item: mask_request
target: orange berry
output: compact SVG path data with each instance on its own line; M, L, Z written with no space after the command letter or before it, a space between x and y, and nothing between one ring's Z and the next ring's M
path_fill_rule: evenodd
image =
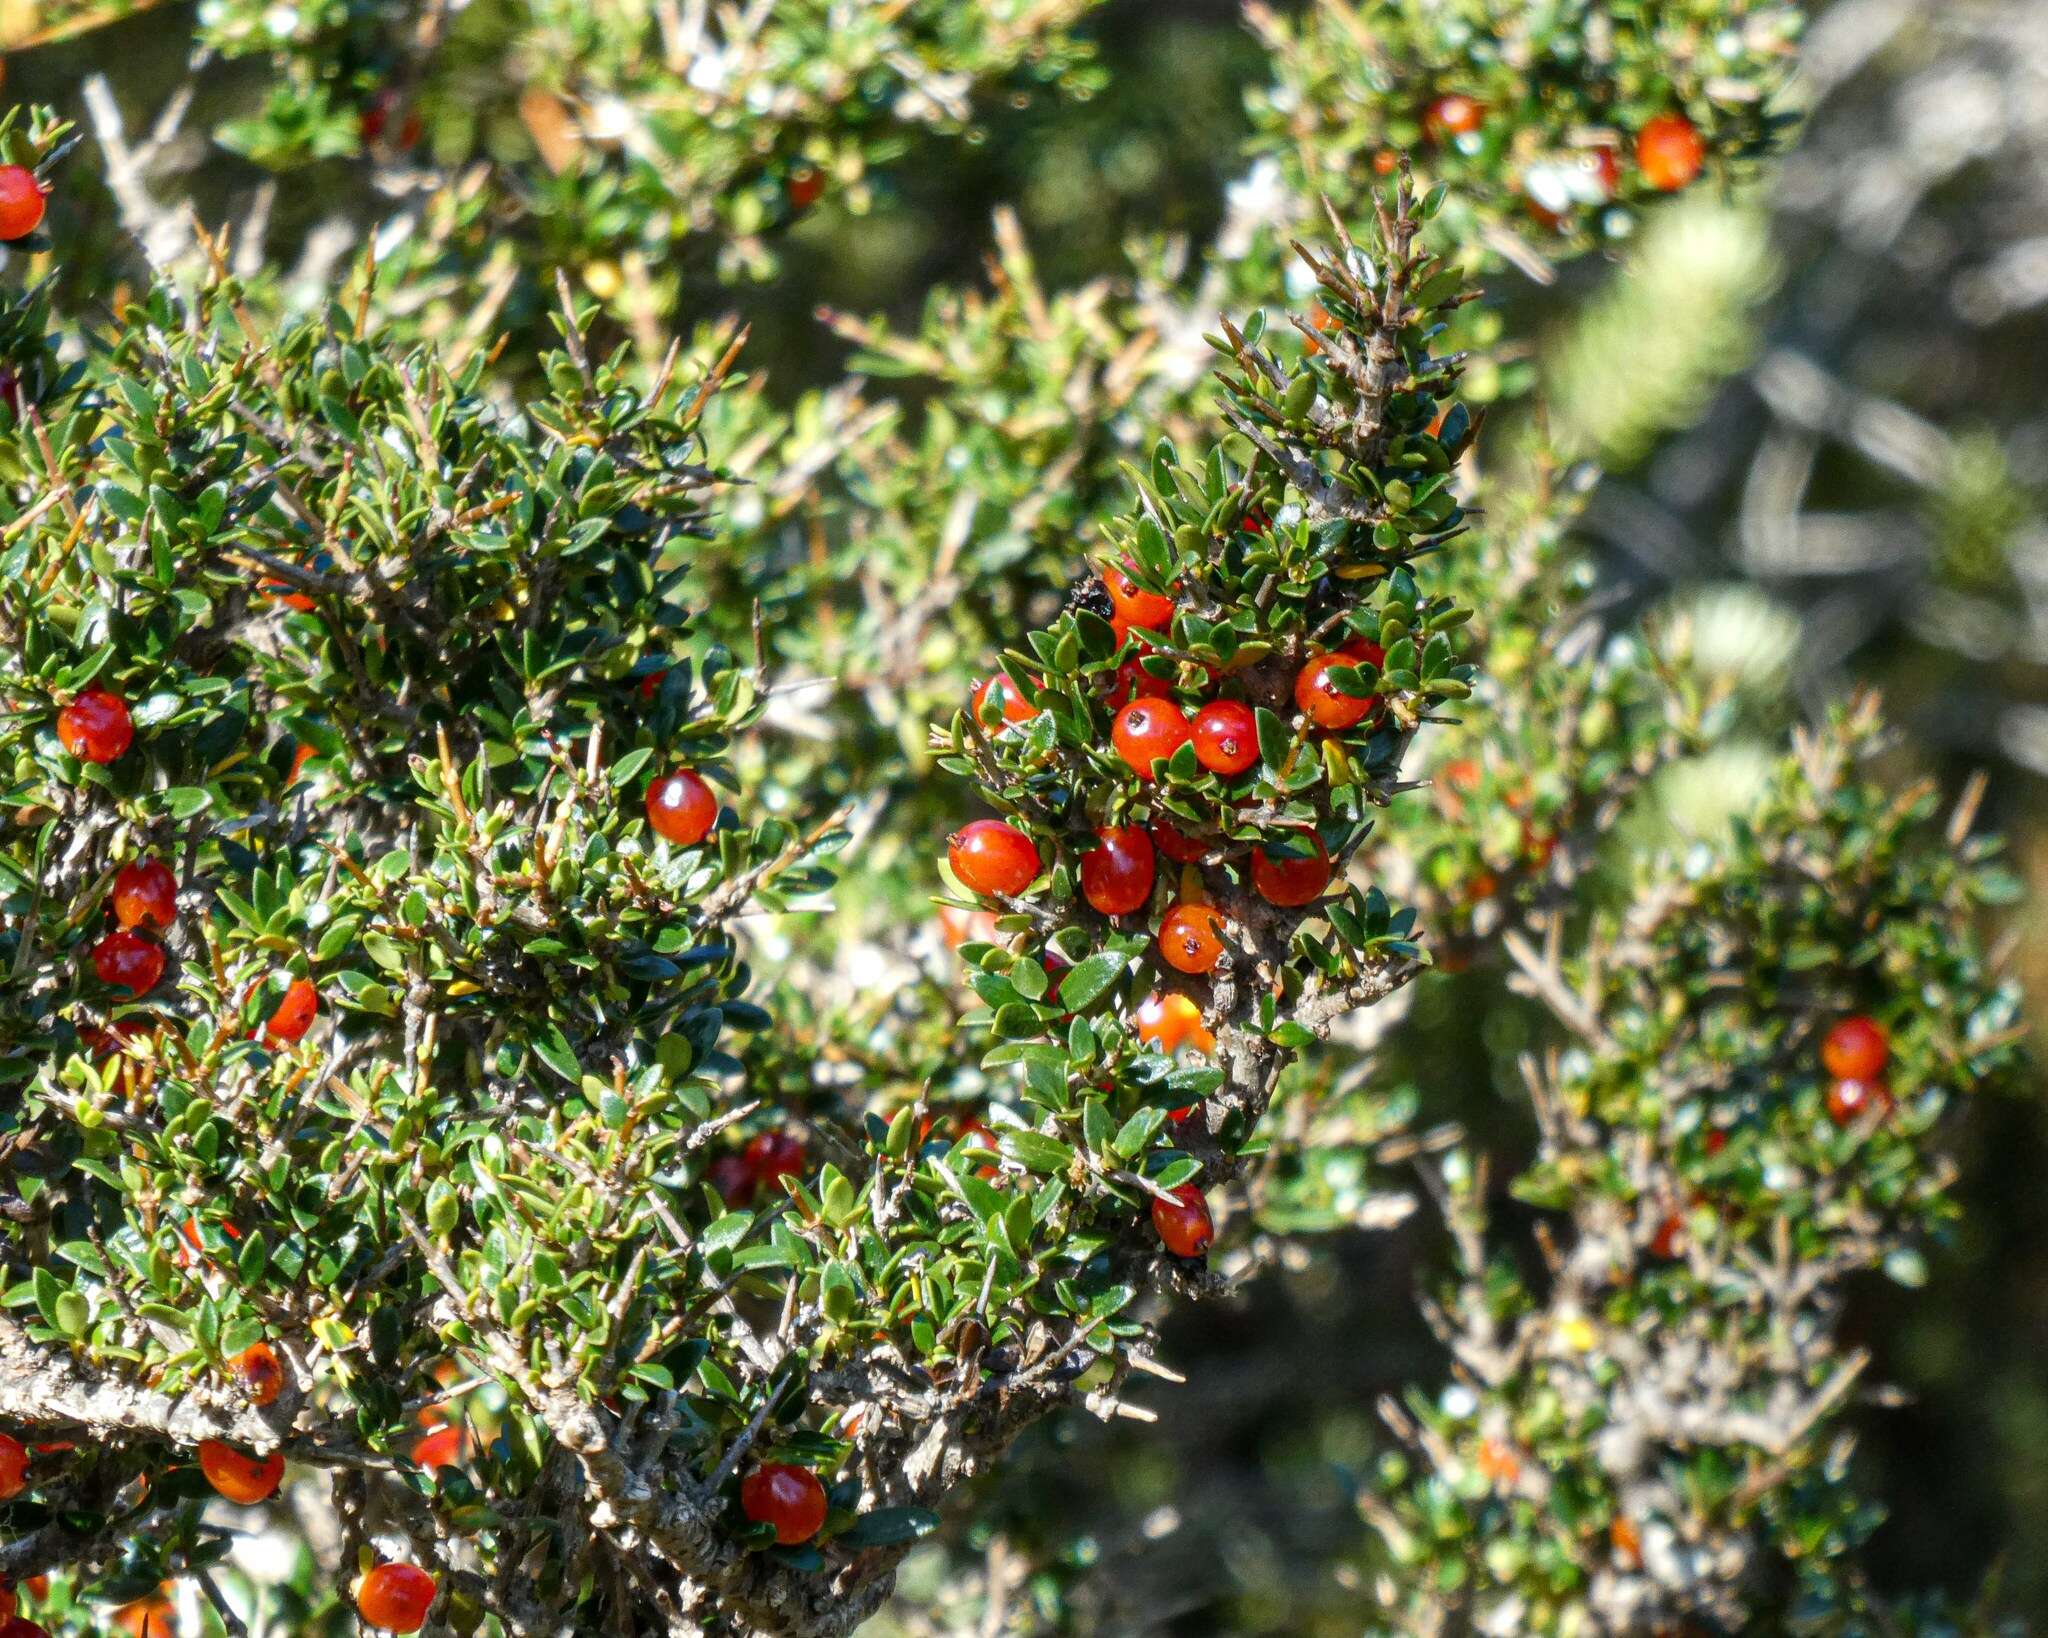
M1175 605L1173 598L1141 588L1117 567L1106 567L1102 574L1116 616L1127 628L1135 627L1165 634L1170 628Z
M282 1392L286 1381L285 1370L273 1348L267 1342L259 1342L252 1345L230 1362L230 1374L241 1384L250 1402L258 1406L266 1406L276 1401Z
M9 1435L0 1432L0 1501L8 1500L22 1493L27 1487L27 1473L29 1465L29 1453L22 1443Z
M1256 891L1270 903L1283 907L1298 907L1311 903L1320 896L1331 880L1332 871L1328 856L1319 836L1311 829L1304 828L1295 833L1297 848L1304 845L1313 851L1275 854L1262 845L1252 853L1252 879Z
M1014 896L1021 893L1038 875L1043 865L1038 849L1025 833L1005 821L987 819L972 821L948 838L948 861L954 875L970 893Z
M1316 726L1328 729L1345 729L1357 725L1379 708L1378 696L1357 697L1338 691L1329 675L1335 668L1355 666L1356 657L1345 653L1315 655L1296 676L1293 692L1296 704Z
M778 1545L793 1545L809 1539L824 1525L828 1504L822 1484L811 1470L784 1463L766 1463L754 1469L742 1483L740 1495L742 1510L750 1520L773 1524Z
M1684 114L1668 112L1654 117L1643 126L1636 139L1636 160L1644 179L1654 189L1669 192L1684 188L1699 174L1705 158L1705 142Z
M976 723L988 726L991 718L984 709L993 697L995 710L1000 712L1000 723L1007 724L1027 721L1037 714L1037 709L1026 702L1013 682L1005 675L998 673L977 685L971 697L971 713Z
M374 1566L359 1582L355 1594L358 1611L363 1621L372 1628L399 1633L413 1633L423 1626L438 1589L435 1578L420 1568L406 1563L387 1563Z
M1259 761L1256 717L1251 708L1240 701L1222 700L1205 705L1193 719L1191 734L1197 759L1205 768L1226 776L1236 776Z
M824 174L815 167L804 165L790 171L784 181L785 195L793 211L800 212L807 210L822 196L826 186Z
M1484 105L1471 97L1458 92L1436 98L1424 112L1425 129L1434 141L1441 143L1450 138L1471 133L1479 129L1485 111Z
M1856 1015L1839 1020L1828 1032L1821 1047L1822 1061L1829 1075L1839 1079L1872 1080L1883 1074L1890 1056L1888 1035L1882 1026L1868 1016Z
M246 1455L224 1442L209 1440L198 1445L198 1460L203 1475L215 1491L226 1499L240 1505L253 1505L269 1499L279 1489L286 1463L281 1451L273 1451L261 1459Z
M1163 960L1178 971L1193 975L1208 973L1217 965L1224 952L1221 935L1223 916L1211 905L1181 903L1168 911L1160 926L1157 942Z
M119 926L132 929L147 923L160 930L168 930L176 920L177 880L167 866L155 858L132 862L122 867L115 877L111 895L112 906Z
M1190 837L1163 818L1157 818L1148 827L1157 851L1178 863L1194 863L1204 858L1210 850L1210 844L1202 840Z
M457 1465L462 1459L465 1441L463 1428L451 1424L436 1428L426 1433L414 1443L411 1454L413 1462L426 1471L433 1472L443 1467Z
M15 241L30 235L42 222L46 207L46 195L32 172L22 165L0 165L0 240Z
M297 978L292 981L263 1029L267 1044L284 1045L296 1043L304 1037L315 1020L319 1007L318 990L308 978Z
M1837 1127L1848 1127L1874 1114L1879 1121L1894 1108L1894 1099L1884 1081L1852 1078L1841 1078L1831 1083L1826 1098L1827 1113Z
M134 735L132 717L125 700L105 688L90 687L58 711L57 735L65 750L82 761L105 765L117 759L131 746Z
M1214 1243L1213 1221L1205 1198L1197 1185L1189 1182L1171 1191L1173 1203L1153 1196L1150 1203L1150 1212L1155 1231L1168 1251L1177 1257L1191 1258L1201 1256Z

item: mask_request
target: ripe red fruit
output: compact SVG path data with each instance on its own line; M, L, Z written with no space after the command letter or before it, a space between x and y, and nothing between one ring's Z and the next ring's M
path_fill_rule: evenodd
M707 1173L707 1181L728 1207L745 1207L754 1197L759 1181L753 1169L741 1154L729 1151L715 1159Z
M1316 900L1328 885L1332 872L1327 853L1318 835L1305 827L1295 835L1314 851L1306 855L1294 853L1275 854L1262 846L1252 853L1252 874L1254 887L1268 902L1280 907L1298 907Z
M172 871L159 860L147 859L128 863L116 874L110 898L117 922L123 928L131 929L147 923L166 931L175 923L177 883Z
M1215 1036L1202 1024L1200 1008L1186 996L1154 992L1140 1004L1133 1018L1139 1040L1170 1055L1186 1045L1201 1053L1213 1052L1215 1045Z
M784 1463L766 1463L753 1470L742 1483L740 1494L742 1510L751 1521L773 1524L778 1544L793 1545L813 1537L826 1521L827 1501L822 1484L810 1470Z
M1116 567L1107 567L1103 573L1104 583L1110 597L1116 618L1125 629L1133 627L1164 633L1170 628L1175 605L1171 597L1145 590Z
M27 1469L29 1465L29 1453L23 1444L9 1435L0 1432L0 1501L8 1500L25 1490Z
M101 982L128 990L138 997L153 988L163 975L167 960L162 948L148 937L131 930L121 930L106 935L92 948L91 957L95 972Z
M1156 873L1155 851L1151 839L1140 826L1098 828L1099 845L1080 857L1079 876L1082 895L1093 909L1107 916L1125 915L1142 907L1150 897Z
M816 203L825 190L825 178L822 172L812 166L799 166L789 173L784 184L785 194L793 211L802 212Z
M804 1170L805 1152L801 1140L792 1134L780 1131L759 1133L749 1141L742 1152L742 1160L759 1184L772 1184L779 1176L799 1174Z
M214 1490L226 1499L239 1505L253 1505L269 1499L277 1490L283 1477L285 1462L281 1451L273 1451L263 1458L251 1457L220 1441L207 1440L199 1443L197 1455L202 1473Z
M667 668L650 672L640 679L637 688L638 695L644 701L652 701L659 692L669 673Z
M1190 1258L1201 1256L1214 1241L1213 1222L1204 1197L1198 1186L1190 1182L1171 1191L1176 1203L1172 1204L1153 1196L1150 1207L1154 1228L1168 1251L1177 1256Z
M1453 93L1435 99L1424 112L1425 128L1432 140L1441 143L1452 137L1471 133L1479 128L1484 114L1484 105L1468 95Z
M1671 1260L1676 1254L1680 1244L1683 1232L1682 1220L1676 1213L1666 1217L1659 1225L1648 1245L1649 1254L1660 1260Z
M1223 775L1234 776L1254 765L1259 759L1256 719L1251 708L1239 701L1223 700L1205 705L1194 717L1191 732L1197 759L1206 768Z
M1155 778L1154 762L1171 757L1192 735L1188 720L1175 703L1166 699L1135 699L1120 709L1113 723L1112 742L1119 755L1143 779Z
M57 734L65 750L80 760L100 764L113 762L131 746L134 735L132 717L123 698L105 689L96 687L88 689L58 711Z
M1872 1079L1844 1078L1832 1081L1826 1096L1826 1106L1830 1119L1839 1127L1846 1127L1861 1121L1874 1111L1878 1119L1882 1119L1894 1106L1894 1099L1884 1081Z
M1192 863L1203 859L1210 850L1210 843L1188 836L1162 817L1153 821L1149 828L1151 837L1158 851L1175 862Z
M1173 685L1169 679L1155 675L1145 669L1138 658L1131 658L1120 663L1109 697L1110 706L1119 709L1135 699L1147 698L1164 699L1172 697Z
M399 1633L414 1633L423 1625L438 1589L435 1578L420 1568L406 1563L385 1563L375 1566L362 1577L356 1589L356 1604L362 1620L372 1628Z
M298 978L292 981L264 1028L266 1044L287 1045L300 1041L312 1026L319 1008L318 991L310 979Z
M948 861L954 875L967 890L979 894L1020 894L1040 872L1042 861L1036 845L1018 828L1001 820L985 819L971 822L948 838Z
M267 1342L257 1342L230 1361L230 1374L240 1383L246 1396L252 1404L261 1407L275 1402L282 1392L285 1382L285 1371L274 1350Z
M25 167L9 164L0 167L0 240L16 241L32 233L42 222L46 207L46 195L31 171Z
M1639 131L1636 141L1636 160L1644 179L1651 187L1662 191L1675 191L1688 185L1701 171L1705 154L1705 141L1684 115L1668 111L1651 119Z
M1223 917L1213 906L1183 903L1174 906L1163 919L1158 935L1158 946L1165 963L1181 972L1193 975L1207 973L1215 967L1223 955L1221 932Z
M693 772L683 768L652 781L647 791L645 805L648 822L658 836L679 847L694 847L710 832L717 816L718 802L708 785Z
M461 1460L464 1446L464 1431L460 1426L451 1424L436 1428L424 1434L412 1447L411 1458L416 1465L429 1472L437 1471L441 1467L457 1465Z
M1377 696L1357 697L1338 691L1329 677L1332 670L1354 665L1357 657L1348 653L1315 655L1297 675L1293 691L1296 704L1316 726L1328 729L1347 729L1363 721L1377 709L1380 702Z
M1881 1025L1867 1016L1857 1015L1839 1020L1824 1037L1821 1050L1822 1060L1829 1075L1838 1079L1872 1080L1882 1075L1890 1059L1888 1035Z
M999 710L1001 723L1006 724L1027 721L1037 714L1037 709L1026 702L1017 688L1005 674L997 673L977 685L971 697L971 712L975 722L988 727L990 719L983 709L993 699L992 710Z

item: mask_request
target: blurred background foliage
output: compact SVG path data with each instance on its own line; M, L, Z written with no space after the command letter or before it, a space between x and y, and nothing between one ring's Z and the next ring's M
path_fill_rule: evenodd
M1793 96L1810 121L1789 160L1740 192L1695 191L1630 243L1565 265L1548 285L1510 267L1490 280L1505 332L1527 338L1558 446L1608 468L1583 520L1616 613L1677 606L1768 723L1876 682L1908 735L1904 757L1956 783L1973 767L1992 771L1990 815L2012 835L2034 908L2018 926L2021 970L2037 1007L2048 990L2048 526L2048 10L2034 0L1841 0L1818 9ZM1366 1536L1353 1496L1388 1444L1373 1409L1381 1396L1444 1374L1412 1295L1443 1258L1440 1222L1425 1211L1393 1231L1296 1248L1236 1300L1176 1314L1164 1356L1191 1380L1152 1397L1156 1427L1062 1421L1034 1433L993 1487L969 1539L917 1558L877 1634L954 1631L963 1586L981 1631L1317 1634L1356 1632ZM1125 274L1130 244L1180 235L1199 250L1217 233L1252 136L1245 96L1267 78L1266 56L1232 0L1109 0L1081 29L1094 50L1063 65L1063 95L1028 74L981 103L971 124L825 195L779 242L776 276L744 281L687 248L658 272L679 281L678 309L723 334L742 318L753 330L744 359L774 406L841 380L860 345L817 311L876 316L915 334L927 288L981 281L996 207L1011 204L1046 289ZM1891 1505L1870 1559L1886 1590L1971 1589L1998 1572L2002 1608L2048 1625L2048 1189L2048 1120L2033 1099L1975 1101L1964 1140L1961 1220L1917 1292L1871 1280L1848 1324L1900 1401L1862 1418L1861 1487ZM1483 970L1426 977L1382 1061L1385 1077L1425 1088L1430 1117L1462 1120L1510 1178L1531 1146L1528 1111L1510 1076L1533 1019ZM0 8L8 96L78 110L85 76L114 67L123 118L141 133L187 74L195 6L46 8L16 0ZM176 173L208 222L266 214L274 244L306 244L339 201L367 221L387 206L344 152L272 190L264 167L205 134L248 110L260 65L213 55L200 64L198 105L157 163ZM1675 768L1631 822L1699 833L1753 795L1762 753L1736 736L1705 762ZM840 895L852 925L930 917L916 873L882 853ZM58 203L67 243L112 249L118 214L81 165ZM966 795L949 783L921 793L939 827ZM62 25L126 8L138 14L70 35ZM614 274L594 255L582 275L597 294Z

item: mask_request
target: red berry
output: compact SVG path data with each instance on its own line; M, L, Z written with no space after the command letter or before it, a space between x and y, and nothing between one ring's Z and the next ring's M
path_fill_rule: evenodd
M312 1026L319 1008L318 992L314 984L303 977L292 981L265 1026L264 1034L267 1044L288 1045L300 1041Z
M1140 699L1131 701L1120 709L1113 723L1112 742L1119 755L1143 780L1156 777L1155 762L1171 757L1191 736L1189 721L1176 704L1166 699Z
M1181 863L1194 863L1204 858L1210 850L1210 843L1188 836L1164 818L1153 820L1149 828L1152 839L1158 851L1173 861Z
M167 930L175 923L177 883L173 873L160 860L148 859L125 864L115 877L111 898L116 920L122 928L135 928L147 922L160 930Z
M209 1440L199 1443L197 1455L202 1474L219 1495L239 1505L253 1505L269 1499L279 1488L285 1468L283 1453L275 1450L262 1458L251 1457L220 1441Z
M1222 914L1210 905L1181 903L1169 910L1159 929L1158 946L1165 963L1181 972L1192 975L1208 973L1217 965L1223 954L1221 931L1223 920Z
M1036 845L1018 828L1001 820L985 819L971 822L948 838L948 861L954 875L967 890L978 894L1018 895L1035 879L1043 865Z
M1381 666L1385 658L1385 650L1379 643L1368 638L1355 637L1341 644L1339 652L1357 662L1367 663L1375 667Z
M650 672L640 679L637 688L640 699L650 701L656 697L670 672L665 668Z
M1726 1129L1716 1127L1709 1130L1704 1137L1704 1147L1707 1154L1711 1156L1718 1155L1725 1151L1730 1137Z
M314 746L299 741L295 746L292 763L286 784L296 783L301 776L306 763L316 755Z
M1651 1256L1661 1260L1670 1260L1675 1256L1681 1241L1683 1226L1681 1218L1675 1213L1663 1219L1648 1245Z
M1619 190L1620 161L1617 149L1607 144L1593 149L1590 163L1595 177L1604 195L1611 199Z
M1171 597L1145 590L1116 567L1104 569L1103 578L1117 619L1126 629L1134 627L1165 634L1170 628L1175 605Z
M1479 129L1484 113L1484 105L1468 95L1455 93L1436 98L1425 111L1424 120L1425 127L1432 140L1441 143L1452 137L1468 134Z
M59 711L56 731L64 749L79 760L100 764L112 763L128 749L134 738L132 718L124 700L104 688L91 687Z
M1296 704L1316 726L1328 729L1345 729L1362 722L1379 707L1378 696L1357 697L1338 691L1329 675L1336 668L1354 666L1357 657L1343 653L1318 655L1310 660L1297 675L1293 691Z
M147 992L162 978L166 963L165 951L151 939L130 929L107 934L91 950L91 959L97 976L103 983L125 989L138 996Z
M29 1453L23 1444L9 1435L0 1432L0 1502L21 1494L27 1485L26 1477L29 1461Z
M363 1576L356 1589L356 1604L362 1620L372 1628L399 1633L414 1633L423 1625L438 1590L435 1578L420 1568L406 1563L388 1563L375 1566Z
M1207 704L1195 715L1191 732L1197 759L1206 768L1223 775L1234 776L1253 766L1259 759L1256 719L1251 708L1239 701L1225 700Z
M1883 1075L1890 1056L1887 1032L1874 1020L1862 1014L1839 1020L1827 1033L1821 1048L1822 1061L1829 1075L1838 1079L1871 1080Z
M1037 714L1037 709L1026 702L1015 684L1005 675L999 673L982 681L975 689L971 698L971 711L975 722L987 727L992 719L983 708L993 699L991 710L1000 710L1000 723L1006 724L1027 721Z
M648 822L658 836L679 847L694 847L710 832L717 816L718 802L708 785L693 772L684 768L652 781L647 791L645 805Z
M1696 129L1681 113L1669 112L1654 117L1641 128L1636 141L1637 164L1646 182L1655 189L1668 192L1684 188L1700 173L1705 155L1705 143Z
M728 1207L745 1207L754 1197L759 1181L753 1169L740 1153L729 1152L719 1156L712 1164L707 1174L707 1181Z
M1894 1101L1885 1082L1873 1079L1843 1078L1831 1082L1826 1098L1827 1113L1837 1127L1847 1127L1861 1121L1873 1112L1880 1120L1892 1110Z
M0 165L0 240L16 241L32 233L42 223L46 206L45 193L31 171L21 165Z
M1187 1044L1203 1054L1214 1050L1215 1036L1202 1024L1200 1008L1185 995L1154 992L1141 1003L1133 1016L1139 1040L1171 1055Z
M276 1401L282 1393L285 1382L284 1368L269 1343L259 1342L252 1345L230 1362L230 1374L240 1383L247 1398L256 1406L266 1406Z
M1168 1251L1179 1257L1198 1257L1207 1251L1214 1238L1213 1222L1204 1197L1198 1186L1190 1182L1171 1191L1175 1203L1171 1204L1154 1196L1149 1209L1155 1230Z
M1131 658L1120 663L1109 697L1109 704L1118 710L1135 699L1148 698L1164 699L1173 697L1173 683L1167 678L1157 676L1145 669L1139 658Z
M740 1494L742 1510L752 1522L773 1524L778 1544L793 1545L812 1538L826 1521L827 1501L822 1484L810 1470L785 1463L766 1463L753 1470L742 1483Z
M429 1472L434 1472L443 1467L456 1465L461 1461L465 1443L463 1428L451 1424L436 1428L424 1434L412 1447L411 1458L416 1465Z
M815 204L825 190L825 176L817 168L805 165L795 168L788 175L784 184L785 194L793 211L802 212Z
M805 1164L805 1151L801 1140L792 1134L780 1131L759 1133L749 1141L742 1152L742 1159L758 1183L771 1184L780 1176L801 1174Z
M1105 827L1097 831L1099 845L1082 856L1078 867L1082 896L1099 913L1112 916L1127 914L1142 907L1150 897L1156 870L1155 853L1151 839L1141 826Z
M1260 895L1278 907L1298 907L1310 903L1320 896L1330 881L1332 872L1327 853L1318 834L1304 827L1291 838L1313 850L1307 853L1287 852L1276 854L1262 846L1252 853L1252 882Z

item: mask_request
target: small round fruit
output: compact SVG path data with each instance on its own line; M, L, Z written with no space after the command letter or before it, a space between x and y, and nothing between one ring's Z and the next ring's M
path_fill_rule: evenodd
M1169 700L1139 698L1121 707L1113 723L1112 740L1115 750L1142 780L1156 777L1155 763L1171 757L1192 735L1188 720L1176 704Z
M742 1483L740 1496L743 1513L754 1522L772 1524L778 1545L794 1545L810 1539L824 1525L828 1503L821 1482L809 1469L783 1463L766 1463L754 1469Z
M1651 119L1639 131L1636 142L1637 165L1647 183L1659 191L1676 191L1688 185L1701 171L1705 154L1705 142L1686 116L1668 111Z
M1649 1242L1648 1249L1653 1258L1666 1261L1672 1260L1677 1254L1683 1235L1683 1220L1675 1213L1663 1219Z
M1161 699L1171 698L1174 691L1172 682L1145 669L1139 658L1130 658L1120 664L1108 698L1112 708L1120 709L1133 700L1146 698Z
M267 1342L257 1342L230 1361L230 1373L241 1386L251 1404L261 1407L274 1403L282 1393L286 1381L284 1368L273 1348Z
M1204 1196L1198 1186L1191 1182L1172 1190L1173 1204L1154 1196L1149 1207L1154 1228L1167 1250L1177 1257L1192 1258L1202 1256L1214 1241L1213 1222Z
M1428 134L1438 143L1477 131L1484 115L1484 105L1471 97L1458 92L1436 98L1425 111L1424 122Z
M1380 702L1377 696L1357 697L1338 691L1329 674L1337 668L1354 666L1356 657L1342 653L1315 655L1297 675L1293 691L1295 702L1315 726L1327 729L1347 729L1363 721L1377 710Z
M1829 1075L1838 1079L1872 1080L1884 1074L1890 1055L1888 1035L1882 1026L1868 1016L1856 1015L1839 1020L1828 1032L1821 1047L1822 1061Z
M32 172L24 166L9 164L0 167L0 240L12 242L28 236L42 223L46 208L46 195Z
M1155 851L1151 839L1141 826L1098 828L1098 846L1080 857L1079 877L1082 896L1099 913L1110 916L1126 915L1144 906L1151 894L1156 872Z
M166 959L163 949L152 939L131 930L121 930L105 935L91 950L91 959L99 981L139 996L153 988L163 975Z
M1189 836L1161 817L1153 821L1148 829L1158 852L1178 863L1194 863L1204 859L1210 850L1210 843Z
M714 1160L708 1171L706 1180L728 1207L743 1207L750 1203L756 1192L759 1180L753 1169L741 1154L729 1151Z
M1134 1016L1136 1031L1140 1041L1170 1055L1186 1044L1203 1053L1214 1051L1215 1039L1202 1023L1200 1008L1189 998L1181 994L1154 992L1141 1002Z
M318 1013L319 1003L317 988L308 978L297 978L292 981L264 1027L265 1042L274 1045L289 1045L300 1041L311 1027Z
M459 1425L442 1425L426 1433L412 1445L411 1460L425 1471L434 1472L443 1467L458 1465L462 1459L464 1447L464 1431Z
M159 930L169 930L176 920L177 879L166 865L154 858L127 863L116 875L110 900L120 927L130 929L147 924Z
M1170 629L1175 604L1171 597L1145 590L1116 567L1104 569L1103 578L1116 616L1126 626L1164 633Z
M274 1450L262 1458L250 1457L221 1441L207 1440L199 1443L197 1455L202 1474L219 1495L239 1505L254 1505L269 1499L278 1490L286 1465L282 1452Z
M57 736L66 751L81 760L98 764L110 763L122 755L134 741L133 720L125 700L107 689L91 687L58 711Z
M786 1175L801 1175L805 1165L805 1151L802 1141L793 1134L781 1131L771 1131L758 1134L749 1141L742 1152L742 1159L758 1183L772 1185L777 1178Z
M652 781L646 795L646 813L649 824L659 837L679 847L694 847L711 831L717 815L718 803L709 786L692 771L683 768Z
M1197 759L1206 769L1227 776L1234 776L1253 766L1259 759L1256 719L1251 708L1239 701L1223 700L1204 705L1193 720L1191 732Z
M975 721L984 726L989 725L992 713L1000 711L999 721L1004 724L1028 721L1037 714L1037 709L1026 702L1013 682L1005 675L998 673L977 685L971 697L971 711Z
M815 167L804 165L794 169L787 175L784 185L785 195L793 212L807 211L822 195L826 186L824 174Z
M956 879L972 893L994 895L1019 895L1038 875L1043 865L1037 847L1023 831L1005 821L986 819L971 822L948 838L948 862Z
M1263 846L1253 851L1252 858L1252 876L1255 890L1272 905L1291 908L1306 905L1319 898L1331 880L1332 872L1328 856L1319 836L1313 830L1303 829L1298 834L1299 840L1313 850L1309 854L1290 850L1276 854Z
M421 1629L438 1590L435 1578L416 1566L404 1563L386 1563L375 1566L363 1576L356 1589L356 1604L362 1620L373 1628L398 1633L412 1633Z
M1894 1099L1884 1081L1872 1079L1842 1078L1832 1082L1825 1097L1828 1116L1839 1127L1847 1127L1860 1122L1874 1114L1880 1120L1894 1107Z
M0 1501L8 1500L22 1493L27 1487L27 1472L29 1464L29 1453L23 1444L9 1435L0 1432Z
M1207 974L1219 963L1224 951L1221 935L1223 920L1221 913L1210 905L1182 903L1169 910L1158 931L1158 947L1165 962L1176 970L1191 975Z

